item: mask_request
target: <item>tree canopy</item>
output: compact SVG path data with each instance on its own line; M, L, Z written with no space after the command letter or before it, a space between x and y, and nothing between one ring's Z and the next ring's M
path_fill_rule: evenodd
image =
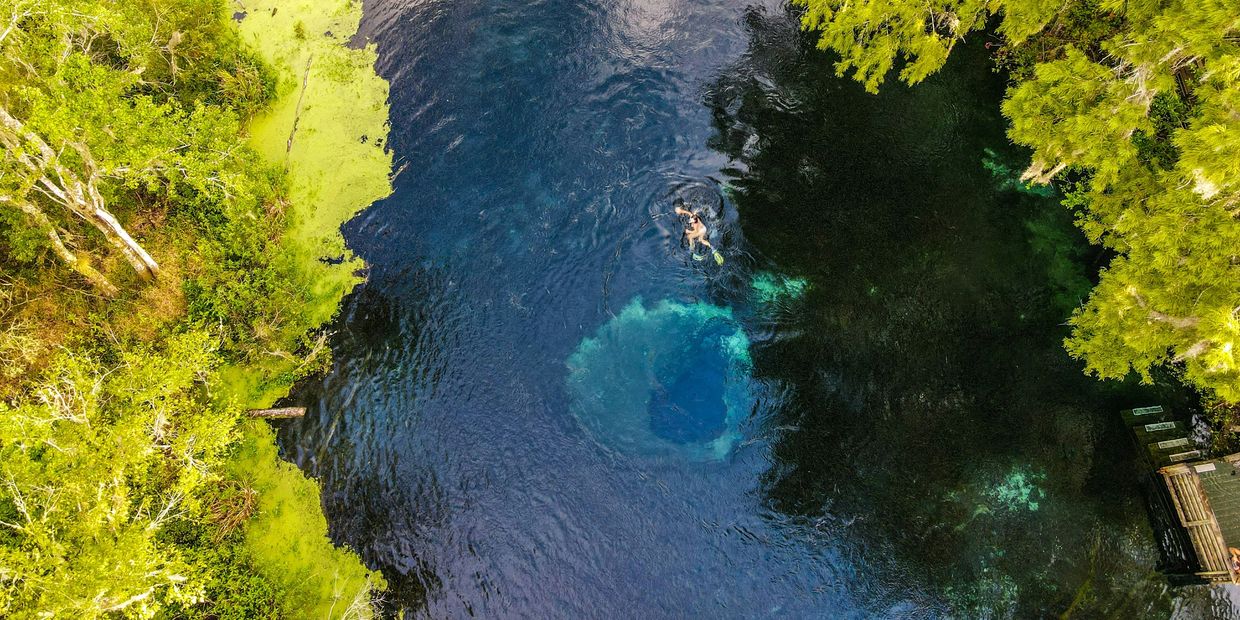
M0 616L221 618L367 616L373 578L357 557L330 544L315 484L277 456L270 429L241 420L242 407L286 393L294 381L326 363L325 335L313 334L342 296L339 285L324 294L316 255L289 239L291 186L300 178L247 144L255 117L285 102L294 82L244 41L223 0L0 0ZM290 27L264 34L302 46L308 40L356 63L333 74L342 83L371 71L368 52ZM280 12L321 10L344 23L361 11L341 2ZM323 237L338 235L339 220L319 215ZM328 162L346 152L336 144L315 146ZM357 142L357 136L333 131L341 141ZM317 131L318 120L302 123L309 133ZM379 134L370 124L358 133Z
M8 4L7 25L0 43L0 142L5 148L0 170L0 207L7 211L0 225L7 224L10 259L35 259L45 246L104 293L114 297L119 290L98 268L101 250L108 247L123 257L143 280L158 276L159 264L123 223L137 215L134 204L194 196L198 202L222 202L246 191L248 176L238 144L237 117L261 105L270 92L259 63L242 50L236 35L220 17L221 9L216 2L36 2L20 0Z
M1067 181L1065 205L1074 210L1087 237L1116 252L1086 303L1070 319L1073 331L1065 346L1100 378L1120 378L1134 371L1147 381L1154 366L1169 365L1181 369L1187 382L1229 401L1240 400L1240 191L1240 5L1233 0L1047 1L1039 0L800 0L803 27L818 33L819 47L839 54L838 73L851 75L873 93L895 66L900 80L915 85L942 66L955 43L993 23L1003 42L995 55L1014 78L1002 108L1011 123L1009 137L1033 151L1023 179L1035 183Z
M163 350L131 350L105 372L98 359L63 355L35 397L12 408L0 406L0 461L3 465L0 560L5 568L0 608L12 612L32 608L54 615L89 617L105 612L148 617L164 603L191 605L204 598L203 580L189 579L192 557L160 540L169 525L209 514L202 489L212 473L206 463L217 459L234 434L239 411L216 412L195 387L212 366L210 339L200 332L174 338Z

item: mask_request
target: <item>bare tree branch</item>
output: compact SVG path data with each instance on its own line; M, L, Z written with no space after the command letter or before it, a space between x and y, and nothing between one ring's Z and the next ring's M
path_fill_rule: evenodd
M50 199L93 225L127 260L144 280L152 280L158 276L160 269L157 263L106 208L105 202L98 188L99 170L86 145L78 142L68 144L81 157L86 173L83 177L67 167L57 152L33 131L0 106L0 145L4 146L14 160L23 166L32 174L35 181L35 189Z
M66 246L49 218L35 205L25 200L17 201L8 196L0 195L0 203L6 203L15 206L29 217L35 228L47 236L54 252L61 261L65 263L108 297L116 296L120 291L106 277L92 266L89 261L77 256Z

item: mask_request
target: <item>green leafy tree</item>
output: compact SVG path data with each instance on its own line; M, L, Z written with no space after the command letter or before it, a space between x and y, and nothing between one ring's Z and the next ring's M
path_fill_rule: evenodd
M1122 168L1130 164L1136 157L1136 149L1131 138L1135 131L1148 128L1147 114L1151 98L1147 95L1135 96L1123 81L1114 79L1114 70L1092 61L1077 49L1068 46L1063 59L1037 64L1033 78L1013 87L1003 105L1003 111L1012 123L1009 134L1016 142L1034 146L1033 161L1021 179L1044 184L1069 166L1088 167L1097 183L1110 183Z
M0 42L0 173L0 206L23 214L28 225L39 232L55 256L107 295L116 295L119 289L98 269L100 245L118 252L144 281L159 275L160 265L122 222L150 209L148 204L194 192L220 200L229 199L246 177L239 160L247 153L239 148L237 112L248 112L270 94L271 86L263 84L260 65L239 51L235 33L219 26L222 8L218 3L189 0L124 3L101 2L34 2L19 0L8 4L8 18ZM204 35L219 35L224 43L208 43ZM203 33L193 27L216 24ZM81 231L78 222L88 223L92 229Z
M353 554L330 543L316 485L278 457L271 431L259 422L239 427L240 402L260 406L247 380L261 363L280 372L264 379L265 394L280 393L327 358L324 334L311 334L340 297L315 292L317 255L298 246L285 215L292 172L247 145L252 117L276 95L275 73L245 45L222 0L0 0L0 430L0 617L134 617L138 618L367 617L375 578ZM280 7L282 16L328 14L344 25L358 16L341 1L324 6ZM366 59L315 28L298 44ZM299 214L323 218L314 202ZM332 75L346 90L346 71ZM340 154L322 147L325 162Z
M1170 0L1122 3L1109 0L1040 1L804 0L803 26L819 33L819 46L839 54L838 66L874 92L891 69L902 63L899 79L915 85L940 67L955 43L996 16L1007 45L997 53L1016 79L1003 106L1012 139L1033 149L1032 161L1022 178L1040 184L1068 174L1083 183L1065 200L1089 238L1119 253L1104 271L1088 302L1074 313L1067 351L1085 360L1087 370L1105 378L1118 378L1134 371L1147 380L1153 367L1167 363L1182 369L1186 380L1229 401L1240 401L1240 219L1240 19L1240 6L1232 0Z
M202 389L214 363L212 340L199 331L172 338L162 349L139 349L124 353L116 364L106 364L85 355L64 354L34 396L14 408L0 407L0 582L0 608L6 616L24 616L33 611L58 616L88 618L117 613L133 617L150 617L165 602L191 604L201 599L204 585L196 580L180 550L159 540L160 531L172 522L203 515L200 488L220 475L212 466L233 437L238 410L222 410L208 402Z
M1014 42L1020 42L1042 29L1061 7L1061 3L1053 0L959 0L936 1L914 0L799 0L795 3L805 8L802 18L803 28L818 32L820 49L835 51L841 58L837 65L837 73L842 76L849 72L871 92L876 92L889 71L899 62L904 63L898 77L909 84L916 84L938 70L946 60L954 45L970 33L984 28L991 17L1002 10L1008 17L999 28L999 32Z

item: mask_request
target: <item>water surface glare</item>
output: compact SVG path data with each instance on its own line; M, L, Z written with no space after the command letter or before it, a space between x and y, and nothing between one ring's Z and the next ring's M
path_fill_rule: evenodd
M979 44L961 50L946 70L915 90L892 84L877 98L836 77L781 5L699 0L367 0L361 32L380 48L379 71L392 82L390 146L401 169L393 194L345 226L346 239L372 267L334 325L335 368L293 395L311 407L306 419L279 423L283 452L321 482L332 534L384 572L392 588L385 606L421 617L935 617L950 614L1026 617L1073 611L1165 615L1172 609L1131 469L1132 456L1113 410L1136 401L1175 398L1173 391L1091 383L1060 348L1062 318L1088 284L1090 256L1059 206L996 175L993 159L1022 160L1006 143L997 107L1002 88ZM726 262L696 261L679 242L680 226L670 212L679 201L702 210ZM607 405L614 397L636 421L608 430ZM701 324L673 325L657 309L710 314ZM595 338L612 352L582 358ZM623 322L635 305L643 314L635 329Z

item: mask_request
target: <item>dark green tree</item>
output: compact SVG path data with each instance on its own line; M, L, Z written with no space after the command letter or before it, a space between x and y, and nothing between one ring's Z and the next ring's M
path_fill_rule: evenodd
M1084 181L1068 200L1088 238L1118 252L1087 302L1073 314L1067 349L1100 378L1118 378L1134 371L1148 381L1152 367L1168 363L1182 369L1186 381L1230 401L1240 400L1240 178L1240 5L1233 0L1169 0L1144 2L1044 1L802 0L804 28L819 32L819 46L839 54L837 68L875 91L892 68L902 63L898 78L913 85L941 67L955 43L995 19L1006 46L1001 52L1015 78L1002 109L1011 122L1010 138L1034 151L1023 179L1045 184L1068 173Z

